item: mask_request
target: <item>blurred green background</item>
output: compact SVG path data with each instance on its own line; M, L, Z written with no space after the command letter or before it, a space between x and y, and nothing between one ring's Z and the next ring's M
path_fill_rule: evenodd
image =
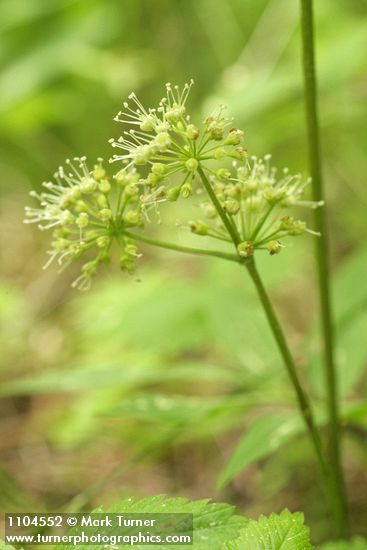
M190 106L198 121L218 103L225 103L246 135L247 147L252 154L273 153L273 163L307 175L307 156L302 95L298 1L282 0L0 0L0 178L0 328L2 396L0 407L0 506L7 511L78 509L116 500L119 496L161 493L229 500L251 517L288 507L304 510L318 540L328 535L324 498L319 492L319 479L307 441L298 426L288 426L295 406L277 353L248 280L239 269L215 260L204 260L146 249L138 277L129 277L112 267L100 275L91 291L83 295L69 288L79 266L58 275L56 269L42 270L49 236L22 224L24 204L30 204L29 191L38 188L68 156L87 154L89 158L112 156L108 140L121 130L112 119L132 89L148 104L157 104L166 81L181 84L194 77ZM363 0L326 0L316 3L317 54L324 166L330 229L339 361L346 445L345 461L354 531L367 533L364 517L367 501L367 427L365 326L367 320L366 259L366 224L367 6ZM289 246L279 258L261 258L261 267L289 333L295 354L319 405L322 423L323 400L315 320L317 313L312 240L306 238ZM218 490L217 481L243 431L243 451L226 485ZM279 413L278 424L269 433L268 419ZM173 240L180 231L171 227ZM160 230L167 240L165 223Z

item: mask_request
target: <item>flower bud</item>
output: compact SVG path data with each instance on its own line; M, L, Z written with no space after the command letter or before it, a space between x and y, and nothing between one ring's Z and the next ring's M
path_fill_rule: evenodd
M164 164L160 163L154 163L152 166L151 170L154 175L159 176L163 177L166 173L166 167Z
M97 204L100 210L101 209L108 208L108 201L105 195L101 193L101 194L98 195L96 201L97 199Z
M194 172L197 170L198 166L198 161L194 158L190 158L185 162L185 166L188 171L190 172Z
M250 241L245 241L238 244L237 249L239 256L243 258L247 258L253 255L254 251L254 247L252 242Z
M89 217L87 213L83 212L81 213L80 213L76 220L76 225L81 228L87 227L89 223Z
M238 202L234 200L226 200L224 203L224 211L231 215L236 215L238 212L240 207Z
M137 196L138 194L138 186L135 184L128 184L125 189L125 193L127 197L133 198Z
M181 188L181 186L177 186L168 190L167 195L167 199L172 202L176 201L178 198L180 194Z
M280 242L276 240L271 240L267 245L268 250L270 254L271 255L275 255L279 253L283 247L283 246Z
M141 215L138 211L131 210L127 212L126 213L123 217L124 222L128 225L133 227L136 226L141 226L143 223L143 219Z
M124 253L122 253L119 260L120 260L120 266L121 270L130 274L133 274L135 270L135 262L131 255Z
M158 133L154 140L154 144L158 147L158 149L162 151L169 148L171 144L171 139L168 133L166 132L160 132L162 133Z
M103 208L103 209L99 211L98 216L100 220L104 223L106 223L110 221L112 217L112 213L110 209L106 208Z
M193 190L191 182L187 181L182 185L180 189L180 193L183 198L187 198L192 195L192 190Z
M104 168L100 165L98 164L94 166L93 175L94 179L95 179L98 181L103 180L106 176L106 172Z
M213 155L214 159L218 160L222 159L226 156L226 152L225 150L221 148L218 148L214 150Z
M97 182L91 177L83 177L81 181L80 186L80 190L84 193L90 193L94 192L97 186Z
M191 140L196 140L199 136L199 130L195 125L191 124L190 123L187 127L186 132L187 137Z
M96 239L96 242L98 247L103 249L108 247L110 243L110 238L106 235L102 235Z
M146 116L142 115L141 119L140 128L143 132L150 132L154 130L154 120L152 116L148 115Z
M229 132L227 136L224 141L225 145L238 145L242 142L244 134L241 130L234 128L232 128Z
M130 255L131 256L138 256L138 248L135 244L131 243L130 243L126 245L124 250L126 254Z
M111 189L111 185L107 179L104 179L100 181L98 185L98 189L103 193L109 193L109 192Z
M196 221L191 221L190 220L189 225L191 232L195 234L204 236L208 234L209 230L209 227L204 222L200 221L194 222Z
M231 173L228 169L224 168L221 168L216 171L216 175L219 179L223 180L227 180L230 178L231 174Z

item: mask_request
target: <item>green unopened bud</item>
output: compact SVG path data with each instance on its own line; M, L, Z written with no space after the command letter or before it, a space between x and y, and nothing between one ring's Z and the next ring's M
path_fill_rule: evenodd
M52 242L52 246L53 250L58 251L56 252L61 252L67 249L70 245L70 241L64 238L58 238L58 239Z
M238 145L242 142L244 134L241 130L233 128L229 132L224 142L227 145Z
M129 184L130 182L131 184L131 175L127 172L123 170L122 170L114 176L114 178L116 182L119 186L124 186Z
M190 158L185 162L185 166L187 170L191 172L195 172L197 170L198 166L198 161L194 158Z
M82 200L78 200L76 204L75 205L75 211L79 213L81 212L85 212L88 208L87 204Z
M219 179L223 180L227 180L230 178L231 174L231 173L228 169L224 168L221 168L216 171L216 175Z
M210 136L211 139L218 141L222 140L223 136L223 127L221 123L216 118L212 117L207 117L207 118L204 122L206 126L207 130L207 132Z
M120 266L121 270L126 272L130 274L133 274L135 270L135 262L131 255L127 254L123 252L120 257Z
M254 251L254 247L252 242L250 241L245 241L238 244L237 249L239 256L243 258L247 258L253 255Z
M98 206L100 210L107 208L108 208L108 201L105 195L101 193L99 193L96 199Z
M187 127L186 132L187 137L191 140L196 140L199 136L199 130L195 125L191 124L190 123Z
M191 221L190 220L189 225L191 232L195 234L204 236L208 234L209 230L209 227L204 222L200 221Z
M103 180L106 176L106 172L104 168L100 165L95 165L94 168L93 173L93 177L98 181Z
M97 187L97 182L91 177L83 177L81 181L80 186L80 190L84 193L91 193L95 191Z
M171 144L171 139L168 133L166 132L162 132L158 134L157 135L154 140L154 144L158 147L158 149L163 151L164 150L169 148Z
M296 220L292 217L287 216L282 218L281 218L280 222L279 229L285 231L290 235L292 236L296 236L300 235L305 232L306 228L306 223L300 220Z
M125 192L126 196L131 197L129 198L136 197L138 194L139 190L137 185L135 184L128 184L125 188Z
M111 185L107 179L104 179L98 183L98 188L102 193L109 193L109 192L111 189Z
M281 189L277 189L271 186L267 186L263 191L263 196L267 202L271 205L275 204L284 198L285 192L285 191Z
M89 217L87 213L83 212L81 213L80 213L76 220L76 225L81 228L87 227L89 223Z
M177 200L180 194L181 188L181 186L177 186L172 188L167 191L167 198L168 200L173 202Z
M156 175L157 174L149 173L145 181L146 184L152 187L154 187L158 184L161 179L162 178Z
M110 221L112 217L112 213L110 209L106 208L104 208L100 210L98 214L99 219L104 223L106 223Z
M217 160L223 159L226 155L226 151L223 149L221 148L217 148L219 149L215 149L213 153L213 157Z
M160 163L154 163L151 169L152 173L158 176L162 176L163 177L166 173L166 167L164 164Z
M185 182L181 187L180 189L180 193L183 198L187 198L191 196L193 188L191 182Z
M240 184L237 184L233 185L228 185L225 187L225 191L226 195L233 198L240 199L241 195L242 189Z
M130 210L124 215L123 219L125 223L126 224L133 227L134 226L141 226L143 223L143 219L139 211Z
M135 256L135 257L139 255L138 252L138 248L135 244L131 243L126 245L124 250L126 254L130 255L131 256Z
M104 235L98 237L96 241L98 247L103 249L108 247L110 243L110 239L108 236Z
M238 212L240 207L238 202L234 200L226 200L224 203L224 209L228 214L232 215L236 215Z
M238 146L228 152L228 156L237 160L243 161L247 159L248 155L248 152L244 149L242 147Z
M270 254L271 255L275 255L279 253L283 247L283 246L280 242L276 240L271 240L267 245L268 250Z
M140 129L145 132L150 132L154 130L154 120L152 116L148 115L149 116L142 116L140 125Z

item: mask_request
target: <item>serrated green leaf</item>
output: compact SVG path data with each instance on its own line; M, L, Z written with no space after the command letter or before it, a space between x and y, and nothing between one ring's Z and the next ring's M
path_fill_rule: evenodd
M242 531L238 539L234 541L227 543L226 550L313 550L310 540L309 529L304 524L304 517L302 513L291 513L285 509L280 515L272 514L269 517L261 516L258 521L250 521Z
M279 413L257 419L245 433L238 443L228 462L221 473L217 484L221 487L225 485L230 481L241 471L247 467L252 463L266 456L271 452L273 452L295 435L303 432L305 428L302 419L289 412L287 413Z
M0 540L0 550L15 550L13 546L6 544L1 538Z
M367 540L357 537L351 541L344 541L330 542L325 544L318 548L318 550L367 550Z
M164 495L159 495L137 500L130 498L123 500L106 510L100 508L96 509L91 513L122 513L126 514L137 513L171 514L176 513L193 513L194 543L190 548L197 550L222 550L226 542L235 539L247 522L244 518L233 514L235 507L222 503L211 503L207 500L190 501L185 498L168 498ZM177 545L153 545L158 550L177 550ZM133 545L138 550L150 550L152 545ZM75 546L65 545L60 547L60 550L74 550ZM87 545L79 545L79 550L88 550L92 547ZM97 527L94 534L99 534ZM102 545L93 547L94 548L102 548ZM88 532L92 535L92 529Z

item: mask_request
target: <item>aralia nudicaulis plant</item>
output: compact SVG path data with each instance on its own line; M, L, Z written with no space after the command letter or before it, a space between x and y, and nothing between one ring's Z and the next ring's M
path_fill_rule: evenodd
M109 140L116 153L109 161L116 168L110 176L101 159L89 166L85 157L76 158L57 170L53 182L46 182L42 193L31 193L40 203L38 208L26 207L26 223L37 222L41 229L52 229L53 237L47 265L54 260L63 267L83 257L82 273L73 284L80 289L87 289L101 264L109 261L113 244L118 246L120 266L124 272L133 273L141 253L140 242L187 253L218 257L238 263L246 268L253 281L281 354L320 465L333 514L337 518L336 489L328 467L308 397L300 381L296 366L281 327L255 265L256 253L279 254L286 245L287 239L308 233L319 235L291 211L295 207L321 208L322 201L313 202L304 198L304 191L308 182L299 175L290 175L287 169L279 172L271 164L270 154L262 158L249 156L244 146L244 135L224 114L224 107L206 117L201 124L195 124L187 110L187 101L193 81L181 88L167 84L165 96L156 108L145 108L133 92L114 119L122 124L121 137ZM189 200L191 196L198 205L198 217L182 224L199 237L210 238L213 244L210 248L190 247L175 243L157 240L148 234L155 221L159 223L161 203Z

